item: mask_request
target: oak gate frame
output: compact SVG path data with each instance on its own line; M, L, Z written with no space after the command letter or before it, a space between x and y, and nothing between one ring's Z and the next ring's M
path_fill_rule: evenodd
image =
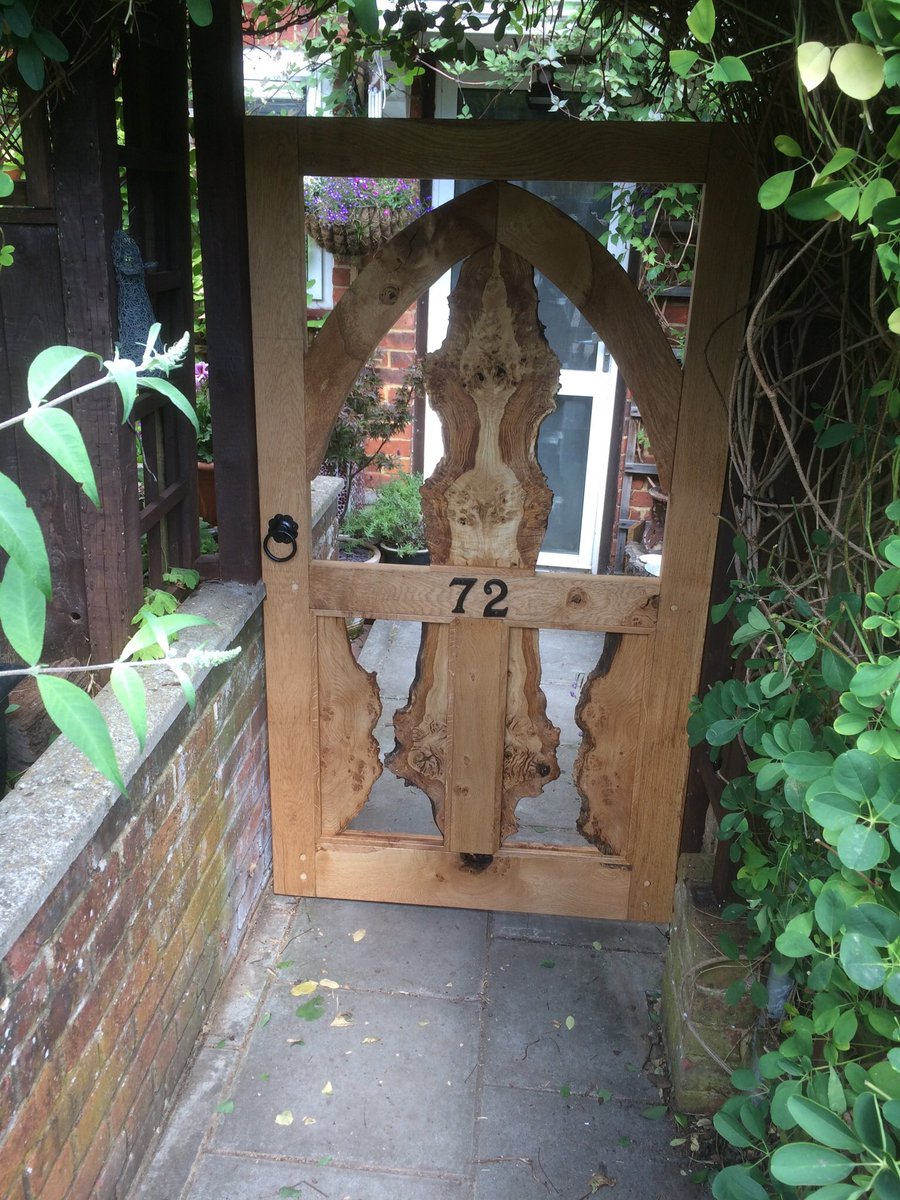
M727 126L678 124L466 122L255 117L246 119L246 158L262 535L270 515L290 512L299 522L298 554L286 563L264 562L266 657L275 890L279 893L662 921L670 917L689 755L684 729L688 702L698 683L727 450L727 398L743 328L758 222L753 174L735 131ZM485 870L471 871L450 844L412 836L323 831L319 768L319 687L330 688L329 705L342 697L316 647L320 624L360 611L358 572L365 569L365 615L447 622L447 583L458 567L383 568L310 560L309 480L317 471L338 409L362 364L398 316L453 263L496 241L509 245L567 293L608 345L638 402L659 461L662 486L670 491L661 579L541 575L541 596L529 586L534 573L506 571L516 587L509 625L603 630L624 635L601 703L582 712L596 743L605 746L603 810L619 789L630 794L620 855L603 855L594 847L503 847ZM305 354L306 280L302 177L352 175L380 177L587 180L704 184L689 326L681 367L637 296L620 288L624 273L587 233L519 188L478 188L400 232L361 273ZM611 287L618 302L602 311L603 296Z

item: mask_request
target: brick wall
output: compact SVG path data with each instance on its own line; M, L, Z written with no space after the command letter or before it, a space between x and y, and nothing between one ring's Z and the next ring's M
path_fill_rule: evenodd
M259 594L233 585L206 585L189 604L217 619L224 641L242 646L240 658L210 671L199 687L197 709L191 715L161 668L148 686L152 720L147 754L130 767L122 763L129 792L117 797L60 738L0 805L0 1115L0 1196L13 1200L102 1200L123 1196L169 1104L219 983L230 965L252 909L268 878L271 860L264 682ZM31 917L22 902L43 883L48 894ZM134 738L113 719L117 743ZM67 844L84 847L65 858Z
M416 362L416 347L417 307L414 303L399 319L380 344L377 360L379 374L384 384L383 393L386 401L393 401L408 371ZM384 452L396 457L398 468L408 472L412 469L413 424L411 423L383 446ZM355 278L356 269L348 264L336 263L332 272L333 300L335 306ZM375 471L363 472L365 488L374 488L387 481L389 475ZM373 450L378 446L370 444L368 449Z

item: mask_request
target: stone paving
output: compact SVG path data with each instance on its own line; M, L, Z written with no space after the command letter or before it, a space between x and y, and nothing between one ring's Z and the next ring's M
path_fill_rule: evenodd
M596 1194L615 1200L699 1200L707 1192L690 1181L690 1165L670 1143L678 1132L669 1119L652 1113L660 1096L641 1070L649 1051L647 994L659 990L665 930L655 926L322 900L289 899L267 895L209 1024L168 1125L129 1200L316 1200L584 1200Z
M679 1131L659 1111L659 1094L643 1071L651 1026L646 996L659 991L666 931L657 926L270 896L266 898L199 1047L179 1102L129 1200L577 1200L599 1195L615 1200L700 1200L707 1192L690 1181L690 1165L670 1143ZM581 804L569 777L579 738L573 712L581 680L599 658L603 635L542 631L543 683L551 719L560 729L561 779L519 807L520 841L581 843L574 824ZM406 702L420 640L418 623L375 622L359 659L377 673L385 710L376 732L383 753L393 748L392 711ZM385 772L353 827L391 832L436 833L428 799Z

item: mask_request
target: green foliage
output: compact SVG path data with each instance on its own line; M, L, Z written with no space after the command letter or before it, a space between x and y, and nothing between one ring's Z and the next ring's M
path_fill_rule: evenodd
M347 497L352 496L354 480L368 467L381 471L393 470L396 466L395 458L383 450L391 437L405 428L411 420L416 397L423 394L424 383L419 363L408 371L393 400L386 402L383 395L383 383L374 361L370 361L362 370L349 393L333 428L323 462L328 472L345 480Z
M900 610L900 570L891 564L874 575L864 601L852 591L829 598L821 615L774 583L768 571L735 585L728 604L737 622L732 645L746 660L749 679L718 682L693 708L688 731L692 744L705 741L713 750L737 740L747 759L747 772L725 785L720 832L739 866L735 888L742 901L726 915L744 918L751 932L748 959L769 957L772 969L792 977L796 991L778 1048L759 1059L760 1081L748 1080L754 1097L734 1096L714 1119L718 1133L751 1160L722 1170L712 1186L716 1200L787 1195L782 1186L803 1189L798 1195L820 1195L806 1189L842 1187L822 1194L833 1198L900 1195L900 1179L894 1130L900 1128L900 631L892 616ZM887 564L900 557L900 536L894 534L880 545ZM888 516L896 520L900 506L892 504Z
M50 718L96 768L122 790L124 786L105 719L91 696L63 677L70 669L42 666L47 603L52 595L50 564L41 528L23 493L11 479L0 472L0 547L9 556L0 583L0 626L12 648L24 662L27 673L36 676L41 697ZM0 424L0 431L22 424L38 445L82 488L90 500L98 506L100 499L87 451L75 421L60 405L74 397L113 382L122 396L124 420L130 412L140 385L162 392L196 425L193 406L164 376L181 362L187 349L187 335L169 350L155 351L159 329L151 329L143 361L138 364L117 358L100 364L104 372L98 379L50 398L71 370L86 359L101 361L97 355L66 346L49 347L35 358L26 377L30 410ZM191 652L181 660L170 655L171 643L183 627L209 623L203 618L169 611L177 602L167 592L156 592L148 596L141 627L111 666L111 685L142 747L147 734L146 697L133 661L157 653L178 678L190 704L195 694L184 667L204 666L223 656ZM197 572L175 568L163 578L174 584L192 588L200 580Z
M379 489L374 503L349 513L343 522L342 531L349 536L394 547L402 556L410 555L425 547L424 528L421 505L420 490L423 480L421 475L402 472Z

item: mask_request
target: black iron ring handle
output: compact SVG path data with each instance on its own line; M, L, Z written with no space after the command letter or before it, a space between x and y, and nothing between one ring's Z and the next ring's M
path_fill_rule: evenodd
M263 551L272 562L286 562L292 559L297 553L297 536L299 527L292 517L286 514L277 514L268 521L268 531L263 542ZM270 548L270 542L291 546L289 552L283 555L276 555Z

